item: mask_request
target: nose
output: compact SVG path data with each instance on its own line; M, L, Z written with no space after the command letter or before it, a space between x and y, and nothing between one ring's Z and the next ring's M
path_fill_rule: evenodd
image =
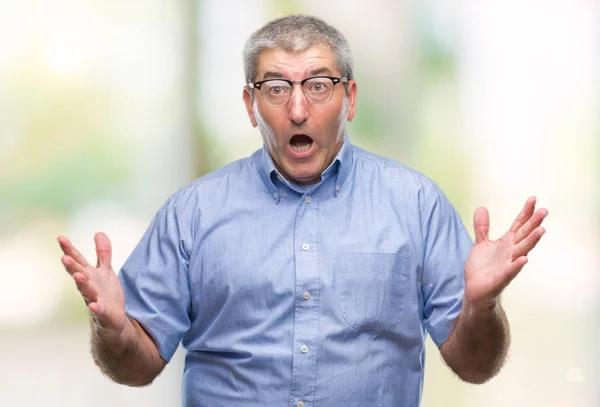
M288 113L290 121L291 121L297 124L302 124L308 119L309 115L309 103L304 94L302 88L299 84L295 84L291 97L288 103Z

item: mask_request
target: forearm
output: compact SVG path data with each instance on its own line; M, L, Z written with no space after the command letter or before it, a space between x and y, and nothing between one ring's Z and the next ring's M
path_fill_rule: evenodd
M119 336L115 337L96 329L92 322L92 354L96 363L104 373L117 383L133 386L144 386L150 384L163 369L166 363L160 356L156 347L150 338L139 324L133 318L127 318L127 322L123 331Z
M472 383L482 383L488 380L498 373L505 361L510 343L510 330L506 316L498 300L494 304L484 307L474 307L465 302L450 339L441 345L441 352L446 362L450 367L462 380Z

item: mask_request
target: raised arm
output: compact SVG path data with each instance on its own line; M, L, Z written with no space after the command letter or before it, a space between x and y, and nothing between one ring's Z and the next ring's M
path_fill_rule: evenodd
M58 237L58 241L63 252L62 262L68 272L73 278L79 291L87 305L90 314L92 337L92 354L96 363L105 374L118 383L133 386L144 386L150 384L162 370L167 363L160 356L156 347L151 338L136 320L127 316L125 309L124 294L120 283L111 265L111 242L104 233L97 233L94 237L98 261L96 267L91 266L65 236Z
M475 242L465 265L465 291L462 309L450 338L439 348L445 361L460 378L471 383L483 383L498 373L505 360L510 342L510 333L508 321L500 303L500 294L504 289L517 275L527 262L527 255L535 246L545 232L541 224L549 212L545 209L535 210L536 199L532 197L527 200L523 209L513 223L510 229L499 239L495 241L489 240L489 215L486 208L477 208L474 216Z

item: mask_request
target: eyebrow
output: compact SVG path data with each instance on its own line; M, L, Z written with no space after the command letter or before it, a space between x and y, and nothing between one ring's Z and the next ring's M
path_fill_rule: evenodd
M315 76L325 74L332 75L332 72L328 67L324 66L322 67L315 68L311 70L310 70L307 72L308 76Z
M332 71L326 66L321 66L323 67L318 67L307 71L307 77L316 76L325 74L332 75ZM271 79L285 79L285 75L281 72L275 71L266 71L262 76L262 80Z
M279 79L285 78L284 74L280 72L272 71L268 71L263 74L262 79L263 80L274 78Z

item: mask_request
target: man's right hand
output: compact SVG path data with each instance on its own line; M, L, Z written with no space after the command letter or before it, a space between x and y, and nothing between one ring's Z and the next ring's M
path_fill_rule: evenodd
M107 235L103 233L96 233L94 237L98 262L95 268L89 264L84 257L65 236L59 236L57 240L64 254L61 260L67 271L73 278L79 291L86 303L96 332L106 338L118 338L124 329L127 321L123 290L116 274L113 270L111 264L112 250L110 241Z
M111 265L111 243L105 233L97 233L94 237L98 261L96 267L89 264L83 256L65 236L59 236L58 241L63 252L62 262L68 272L73 278L79 291L86 303L93 323L92 352L94 359L102 371L118 383L134 386L144 386L150 384L168 363L160 357L158 349L148 334L135 319L126 317L124 293L118 278Z

